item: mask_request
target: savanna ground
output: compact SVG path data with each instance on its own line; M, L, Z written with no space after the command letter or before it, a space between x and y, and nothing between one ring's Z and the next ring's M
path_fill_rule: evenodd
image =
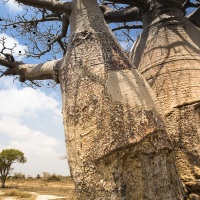
M64 179L66 180L58 181L47 181L43 179L37 179L33 178L31 179L27 179L7 180L6 183L6 188L0 188L0 200L9 200L22 199L27 200L25 199L34 200L42 200L57 199L66 200L64 199L71 200L76 200L76 198L74 190L74 185L71 179L69 178ZM51 195L53 196L48 196Z

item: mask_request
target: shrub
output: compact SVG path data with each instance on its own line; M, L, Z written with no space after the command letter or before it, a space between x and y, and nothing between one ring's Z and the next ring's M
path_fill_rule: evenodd
M14 173L13 177L11 178L16 179L25 179L25 174L21 173Z
M36 179L40 179L41 177L40 173L39 175L38 173L36 176Z
M49 174L44 177L44 181L52 182L51 181L53 182L56 181L61 181L65 179L65 177L61 175L53 174Z

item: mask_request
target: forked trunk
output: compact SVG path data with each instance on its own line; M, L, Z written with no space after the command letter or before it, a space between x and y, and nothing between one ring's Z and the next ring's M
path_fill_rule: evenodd
M181 7L182 2L184 1L176 0L167 1L161 0L151 1L151 5L144 14L144 30L135 46L131 51L133 64L137 66L139 70L156 93L156 95L161 104L165 117L168 130L174 144L177 163L180 174L190 193L200 193L200 116L200 43L200 31L187 19L182 16Z
M68 49L61 67L58 71L58 74L62 92L63 104L63 113L69 164L72 176L75 183L78 199L92 200L97 199L120 200L142 199L157 200L164 199L168 200L181 199L184 195L178 174L175 166L172 148L164 127L162 120L159 115L156 102L149 87L133 67L124 53L113 37L104 21L103 17L96 0L74 0L73 5L72 12L70 16L71 32Z

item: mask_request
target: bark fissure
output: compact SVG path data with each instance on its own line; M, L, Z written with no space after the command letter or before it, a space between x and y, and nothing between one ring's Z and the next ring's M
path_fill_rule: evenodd
M200 170L199 131L199 126L197 126L197 120L199 120L195 112L195 107L200 100L199 86L200 86L199 78L200 74L200 52L199 31L188 19L183 17L181 9L173 8L166 5L165 9L159 9L159 12L156 12L156 6L154 10L147 10L144 14L144 30L132 51L132 61L137 67L156 93L158 99L162 106L168 131L175 147L175 154L179 172L183 182L185 183L189 191L190 198L198 199L200 197L195 192L200 190L199 184ZM155 1L159 8L160 1ZM174 2L182 4L181 2L174 0Z
M63 101L63 116L66 136L66 140L68 159L71 173L75 183L78 199L111 199L115 200L130 199L171 199L176 199L177 196L183 197L184 193L174 163L167 166L166 162L169 158L173 160L173 149L166 133L162 118L159 114L159 107L150 88L130 62L126 55L116 41L107 26L97 3L92 0L74 0L72 10L70 17L71 31L67 51L62 64L58 71L58 76L61 88ZM160 166L166 173L156 181L163 182L160 186L162 193L151 187L154 177L157 177L157 166ZM148 166L147 161L154 157L155 165ZM170 186L174 180L176 189ZM159 164L164 157L168 158ZM143 166L138 169L138 165ZM146 180L151 177L151 181Z

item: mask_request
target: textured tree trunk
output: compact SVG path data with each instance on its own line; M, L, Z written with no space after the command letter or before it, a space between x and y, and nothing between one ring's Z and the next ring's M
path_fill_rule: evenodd
M6 177L5 179L5 177L1 177L1 188L5 188Z
M200 31L187 19L182 16L180 0L166 1L157 0L155 1L151 1L150 6L144 14L144 30L131 52L131 57L134 65L138 67L139 70L156 93L156 95L163 109L168 130L174 145L177 164L182 179L186 185L189 191L195 199L199 199L197 193L200 193L200 108Z
M159 109L151 90L132 65L115 40L107 27L97 3L95 0L74 0L73 5L72 12L70 16L71 32L67 53L61 66L58 70L58 75L62 91L64 124L66 135L66 142L68 154L68 159L72 177L75 183L78 199L89 200L99 199L118 200L138 199L159 200L170 200L183 199L184 194L180 180L176 169L172 147L166 132L161 118L158 113Z

